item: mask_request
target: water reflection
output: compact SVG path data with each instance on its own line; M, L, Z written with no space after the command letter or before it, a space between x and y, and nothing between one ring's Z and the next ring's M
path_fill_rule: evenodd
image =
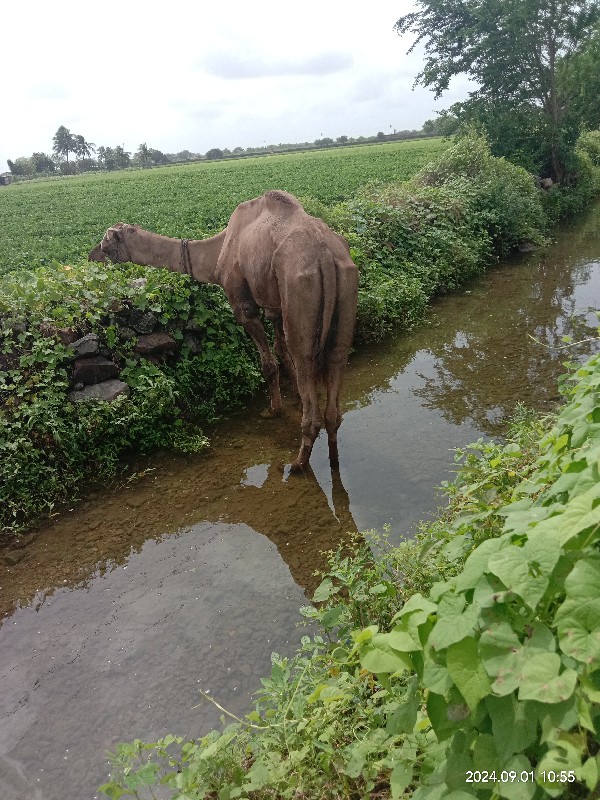
M469 314L457 314L454 330L449 330L448 307L439 306L435 319L444 336L433 334L427 348L434 358L434 374L423 377L423 386L415 391L426 407L437 410L455 426L468 420L489 436L498 434L504 418L512 413L518 400L539 410L550 410L558 400L557 381L565 371L564 361L585 358L593 348L588 340L598 335L595 316L587 313L589 300L600 300L599 263L588 263L570 272L547 255L541 257L536 270L518 263L491 272L485 287L475 287L468 299ZM563 336L572 336L574 341L586 341L565 351Z

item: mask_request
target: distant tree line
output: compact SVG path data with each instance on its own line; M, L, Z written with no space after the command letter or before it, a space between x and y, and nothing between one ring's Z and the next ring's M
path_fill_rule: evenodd
M312 142L271 144L258 147L212 148L203 154L185 150L175 153L164 153L142 142L134 154L125 150L123 145L111 146L97 146L80 134L74 134L64 126L60 126L53 138L52 154L37 152L28 157L20 157L7 162L12 175L24 178L40 176L65 175L94 171L113 171L131 168L147 168L160 165L201 160L212 160L310 149L442 135L436 121L428 120L421 130L394 131L387 134L381 131L370 137L359 136L355 138L344 135L335 138L323 137Z

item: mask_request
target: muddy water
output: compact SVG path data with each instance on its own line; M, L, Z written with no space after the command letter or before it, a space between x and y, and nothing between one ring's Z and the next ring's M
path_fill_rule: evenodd
M340 440L341 472L333 477L328 469L326 441L317 441L310 474L289 478L287 467L297 448L299 409L290 400L283 420L261 420L259 404L232 418L215 432L211 454L198 457L160 457L144 464L127 486L86 500L10 550L15 563L0 572L0 611L5 615L0 628L0 797L4 800L90 800L109 772L104 752L123 739L158 737L168 732L197 736L218 723L220 711L199 698L199 687L235 713L245 713L260 675L268 670L271 651L290 652L304 631L295 628L299 609L318 581L313 572L325 566L321 552L342 542L347 531L391 524L393 537L405 533L437 506L435 487L452 473L454 448L502 431L502 421L519 400L540 409L550 409L557 401L556 382L567 356L582 358L598 344L589 341L569 354L558 348L565 333L580 339L593 336L595 317L585 309L600 306L600 208L584 222L561 232L557 246L498 268L465 291L436 302L420 330L353 355L348 375Z

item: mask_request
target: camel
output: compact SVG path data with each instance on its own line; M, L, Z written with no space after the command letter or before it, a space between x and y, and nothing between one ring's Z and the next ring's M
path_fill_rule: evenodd
M149 232L136 225L118 223L107 230L100 244L90 252L89 259L117 263L131 262L187 274L199 282L217 284L223 288L236 318L256 344L260 355L262 373L270 391L270 417L282 414L278 357L283 363L302 402L301 447L290 471L299 473L307 467L315 440L324 424L328 437L330 465L336 469L339 464L337 433L341 420L339 398L343 374L352 343L357 309L358 273L345 239L331 230L323 221L307 214L296 198L284 191L272 190L259 197L242 203L235 209L225 230L205 240L175 239ZM259 310L274 324L274 355L271 351ZM327 397L323 416L319 406L318 385L321 380L326 385Z

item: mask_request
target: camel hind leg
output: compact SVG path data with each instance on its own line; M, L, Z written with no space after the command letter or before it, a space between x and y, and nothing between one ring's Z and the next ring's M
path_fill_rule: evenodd
M291 465L291 472L300 472L307 468L314 443L323 425L323 419L319 407L315 366L313 358L304 356L300 357L296 356L295 361L299 393L302 405L302 420L301 424L302 438L300 449L297 458Z
M347 265L338 263L338 297L336 325L333 342L327 355L326 377L327 397L324 420L328 436L330 467L336 470L339 466L337 434L342 419L339 400L342 384L343 375L351 348L355 325L358 289L358 274L355 265L351 262Z

